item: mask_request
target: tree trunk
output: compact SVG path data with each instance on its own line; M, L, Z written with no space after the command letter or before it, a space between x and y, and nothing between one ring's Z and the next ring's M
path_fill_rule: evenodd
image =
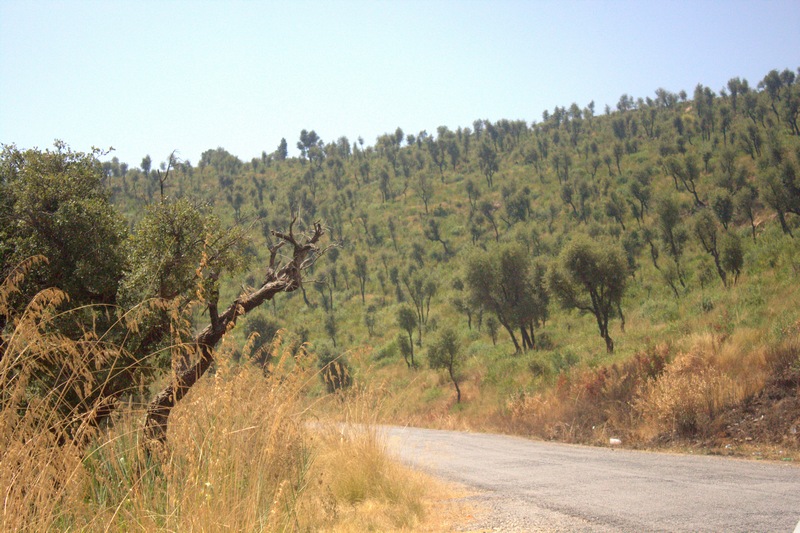
M515 348L515 353L518 354L522 352L522 349L515 335L513 330L505 321L501 321L501 325L502 324L509 334L511 338Z
M604 337L606 344L607 349L607 353L613 353L614 349L614 343L607 331Z
M527 330L526 330L525 326L520 326L521 338L522 336L523 350L527 351L534 348L533 342L529 335Z
M530 330L529 332L531 344L531 348L536 350L536 342L534 324L532 321L529 325Z
M783 232L793 238L793 235L788 225L785 217L785 213L781 210L776 210L781 227Z
M416 365L414 359L414 346L413 337L411 331L408 332L409 337L410 357L411 363L410 361L409 368L416 368Z
M454 384L457 394L457 403L461 404L460 403L461 397L461 393L460 388L456 379L454 375L452 364L448 367L449 374Z

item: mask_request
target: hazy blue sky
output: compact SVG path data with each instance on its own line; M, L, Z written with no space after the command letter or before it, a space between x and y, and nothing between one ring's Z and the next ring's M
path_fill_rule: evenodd
M198 1L62 1L0 0L0 143L46 148L58 137L77 150L114 146L118 157L136 167L147 153L160 163L176 148L182 158L197 162L202 151L221 146L244 160L275 150L283 136L293 148L302 129L314 129L327 143L343 135L373 144L376 137L399 126L407 133L434 132L437 126L470 126L477 118L541 120L542 110L578 103L582 108L594 99L598 113L608 104L613 107L624 92L634 97L652 96L658 87L691 93L698 82L718 92L732 76L745 77L754 87L769 70L800 67L800 0L750 1L391 1L260 2Z

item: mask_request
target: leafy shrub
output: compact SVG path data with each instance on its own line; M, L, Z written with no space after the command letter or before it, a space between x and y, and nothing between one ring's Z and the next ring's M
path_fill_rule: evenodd
M388 359L394 359L398 354L398 345L396 339L392 339L392 340L378 349L373 352L373 359L376 361L380 361Z
M437 205L433 210L433 216L436 217L445 217L448 215L448 211L441 205Z
M551 362L553 370L557 373L560 373L577 364L580 359L572 350L566 349L564 352L558 351L553 352L551 356Z
M529 361L528 366L531 373L536 377L548 378L553 372L553 369L549 362L544 360L539 357L534 357Z
M336 354L332 348L327 345L321 345L317 352L318 365L320 369L320 376L326 387L327 393L333 393L343 389L349 388L352 384L351 370L348 362L342 355Z
M546 332L538 332L536 339L536 348L539 350L553 350L555 346L554 342L551 336Z

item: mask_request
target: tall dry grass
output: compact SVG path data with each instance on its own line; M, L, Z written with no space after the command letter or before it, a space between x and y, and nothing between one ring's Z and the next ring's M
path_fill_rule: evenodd
M725 410L741 403L762 390L772 371L768 358L766 346L755 346L750 342L753 331L740 330L731 338L708 333L693 337L687 350L678 354L658 379L646 384L634 400L635 409L640 413L640 423L636 430L642 439L651 440L661 437L706 437L718 430L719 415Z
M155 455L144 454L140 439L143 406L129 402L118 407L108 425L89 424L86 414L104 406L82 405L82 415L61 409L65 391L89 398L98 385L92 363L100 349L105 357L114 357L114 349L101 334L89 332L78 340L67 338L50 325L67 296L55 290L38 294L21 314L14 314L8 303L22 277L7 278L0 289L0 311L9 318L3 341L4 354L0 366L0 492L2 496L1 531L77 530L82 531L340 531L428 529L430 501L443 489L428 479L393 462L373 426L363 424L345 433L333 426L316 424L306 391L319 380L318 371L307 351L276 336L268 372L253 365L233 363L234 343L220 347L215 371L198 383L172 413L167 446ZM35 376L57 357L63 369L59 387L51 391L37 389ZM337 399L354 412L363 411L370 401L354 394ZM241 350L247 355L249 343Z
M722 432L727 421L724 413L745 403L763 391L767 384L793 365L800 364L800 328L789 329L777 344L764 337L763 331L739 328L733 334L703 333L687 339L681 349L665 345L646 350L625 363L591 369L579 368L560 373L554 386L542 392L515 395L506 403L510 425L517 430L550 439L599 444L608 443L611 437L623 438L628 444L645 444L676 439L703 439Z

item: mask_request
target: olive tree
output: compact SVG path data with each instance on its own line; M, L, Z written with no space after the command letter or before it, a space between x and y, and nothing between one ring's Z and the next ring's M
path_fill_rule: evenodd
M463 363L463 353L460 349L457 336L453 329L448 328L443 330L428 348L428 356L429 364L432 369L445 369L454 385L457 395L457 403L461 402L461 391L459 385L459 370Z
M125 224L111 204L103 182L102 168L97 158L99 151L88 153L73 152L66 144L57 141L53 150L20 150L13 146L4 146L0 158L0 270L0 274L6 275L11 267L34 255L42 255L48 259L47 264L40 264L35 273L27 278L31 281L24 296L44 288L56 287L68 293L74 306L98 303L113 304L116 299L117 286L123 274L124 252L122 245L126 235Z
M62 352L48 354L51 367L44 367L31 379L30 394L60 398L65 415L86 424L95 424L111 413L123 394L132 394L131 383L146 383L165 369L173 373L168 385L150 402L144 426L145 442L165 442L170 411L214 362L214 347L241 317L281 292L291 292L301 287L303 274L323 252L318 245L324 229L317 222L302 236L294 232L295 218L286 232L274 231L263 281L235 298L224 311L219 308L219 285L224 277L243 272L253 254L247 252L246 231L239 227L224 228L208 207L185 200L166 200L150 205L129 236L124 222L109 201L98 151L87 154L73 152L63 143L57 142L53 151L21 150L5 145L0 156L0 272L4 276L28 257L46 258L31 262L33 270L26 277L27 288L17 294L22 306L39 290L56 288L69 295L69 308L57 315L65 318L52 324L58 334L86 347L86 353ZM75 376L73 359L88 359L92 374ZM198 306L206 312L210 323L194 336ZM285 245L293 248L288 257L279 258L278 253ZM80 387L65 388L63 383L80 383ZM92 349L99 342L103 350ZM0 361L4 344L0 341Z
M413 331L418 327L417 315L413 309L407 305L402 305L397 312L397 318L398 326L406 333L407 337L401 335L398 339L401 349L403 355L409 368L415 368L413 345Z
M720 244L719 233L716 221L712 215L708 210L704 210L697 215L694 227L695 233L701 246L706 252L712 256L718 274L724 286L728 285L726 272L722 267L720 260Z
M493 176L499 169L497 154L488 141L484 141L479 148L478 159L479 166L486 179L487 185L491 190L493 184Z
M549 297L545 289L545 268L539 263L533 262L522 245L498 245L486 251L476 250L466 261L465 281L469 291L470 301L475 308L484 308L494 314L498 321L508 333L517 352L535 348L535 327L546 320ZM521 341L517 338L516 331L520 333Z
M629 276L624 255L621 251L614 246L589 240L585 237L579 237L566 246L548 273L548 284L553 295L566 307L590 313L595 317L600 334L606 342L606 348L609 353L613 352L614 344L609 332L609 320L617 313L621 314L621 302Z

